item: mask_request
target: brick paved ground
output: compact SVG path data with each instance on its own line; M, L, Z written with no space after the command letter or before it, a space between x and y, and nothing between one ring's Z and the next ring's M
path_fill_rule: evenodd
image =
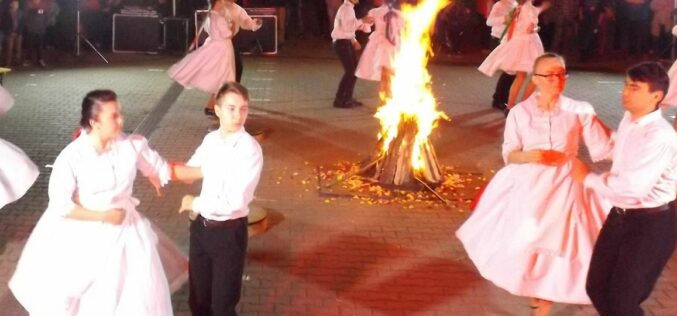
M252 126L270 129L267 137L262 143L266 163L255 203L268 210L270 229L250 240L243 296L239 309L243 315L529 315L526 299L514 297L495 287L477 274L453 234L468 214L461 206L451 210L440 207L405 208L401 206L378 206L362 204L355 200L319 196L315 186L314 169L344 160L359 161L370 155L374 145L377 123L372 114L377 105L376 84L358 81L355 96L367 104L362 108L344 110L330 107L341 68L326 47L319 46L314 57L294 57L293 53L275 57L250 57L245 59L244 84L251 90L253 111L250 120ZM113 59L111 67L89 60L84 67L71 66L47 71L20 71L5 78L5 85L16 97L17 105L0 123L0 136L19 145L41 166L42 175L26 197L0 212L0 283L6 285L27 237L46 205L46 187L49 171L46 167L66 144L77 122L80 98L91 88L111 87L120 94L126 117L126 131L146 131L154 148L170 159L187 159L212 124L201 112L208 96L195 90L183 91L167 78L164 71L175 59L161 56L136 56L138 60L127 55ZM501 165L499 147L502 135L503 115L489 108L490 95L495 79L485 78L472 67L445 64L432 65L434 89L444 111L452 117L452 122L440 124L433 137L441 162L458 170L482 173L488 176ZM181 195L198 192L199 185L170 185L162 198L155 197L146 182L139 181L135 193L142 201L140 209L174 240L183 251L187 250L187 221L176 213ZM577 71L572 74L568 90L570 96L591 101L604 121L615 127L620 117L619 94L623 78L616 74ZM677 275L673 258L650 299L644 304L650 315L673 315L677 313ZM0 305L3 315L25 315L6 287L0 288ZM590 307L558 304L552 315L595 315ZM188 316L186 287L174 295L175 314Z

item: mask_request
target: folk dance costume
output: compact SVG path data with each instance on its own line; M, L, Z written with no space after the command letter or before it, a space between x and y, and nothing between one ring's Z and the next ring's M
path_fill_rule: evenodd
M675 246L675 203L677 180L677 135L658 109L633 121L628 111L618 126L611 170L601 174L587 174L584 184L609 200L614 205L599 235L591 261L587 283L587 289L595 307L602 316L613 315L643 315L640 305L650 294L663 268L670 258Z
M209 15L209 36L202 46L187 55L180 61L172 66L168 72L170 77L186 88L195 88L211 94L216 94L221 86L226 82L236 80L235 59L232 38L240 27L245 29L254 30L260 29L261 25L256 23L243 9L235 4L230 4L238 8L230 9L226 8L222 11L210 10Z
M9 284L10 289L21 304L32 315L172 315L171 292L178 289L187 278L187 262L185 257L162 232L152 226L150 222L135 209L140 201L132 196L134 180L138 169L146 176L157 175L164 185L170 178L169 165L154 151L149 148L145 138L134 135L120 135L106 152L98 153L89 135L83 131L81 135L66 147L55 160L49 184L49 205L28 240ZM75 202L90 210L124 209L126 215L121 225L113 225L102 222L71 219L65 216L75 207Z
M190 274L190 293L189 302L193 315L236 315L235 309L240 297L248 237L247 218L249 211L248 205L252 201L254 192L259 181L263 160L261 148L257 141L242 128L236 132L224 137L219 129L206 135L203 141L186 165L200 168L203 176L203 183L200 195L194 198L192 206L193 212L200 213L190 226Z
M559 167L534 163L508 164L499 171L489 183L471 216L456 232L468 255L483 277L514 295L532 297L565 303L590 304L585 288L586 275L595 240L608 211L608 204L586 190L570 176L573 163L579 149L579 143L581 136L593 159L597 160L609 157L612 147L609 133L596 117L593 107L589 104L562 96L554 110L550 112L540 110L537 103L538 92L510 110L506 123L502 153L505 162L512 151L546 150L550 149L566 153L571 159Z
M36 180L39 174L38 168L22 150L13 144L0 138L0 170L0 209L6 205L15 201L23 196ZM0 116L4 115L14 104L14 100L9 92L0 86Z
M355 17L354 4L349 0L345 0L338 10L334 22L334 26L331 35L333 42L333 47L339 58L344 70L344 73L339 84L334 101L334 107L347 108L362 104L353 100L353 93L356 80L355 72L357 65L357 59L355 49L352 44L357 41L355 37L355 33L358 29L364 32L371 32L370 25Z
M532 73L534 60L544 53L543 45L537 32L531 32L530 28L538 26L538 15L542 12L540 8L534 6L531 0L527 0L524 4L516 7L512 14L513 17L501 43L494 49L478 68L484 74L491 77L498 70L511 74L518 72Z
M487 26L491 26L491 44L492 48L496 48L499 45L503 35L506 30L506 21L507 23L511 12L516 6L515 0L501 0L494 3L488 16L486 22ZM516 77L503 71L497 82L493 96L492 107L499 109L505 109L508 101L510 87Z
M389 5L385 4L370 10L368 15L374 18L375 29L369 37L369 40L361 56L355 73L356 77L366 80L376 81L380 81L382 77L382 68L392 69L395 55L399 46L400 31L404 28L404 21L400 14L400 10L391 9Z

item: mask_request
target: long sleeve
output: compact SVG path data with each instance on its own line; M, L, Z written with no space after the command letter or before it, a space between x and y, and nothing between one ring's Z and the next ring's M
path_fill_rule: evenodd
M593 161L598 161L608 159L610 159L613 152L613 139L611 130L600 121L594 112L590 113L578 114L583 128L582 133L583 139Z
M347 4L345 1L344 4L340 6L337 12L334 23L334 27L332 31L331 36L333 40L344 39L349 39L351 40L355 38L355 31L365 29L369 27L369 25L364 23L356 18L353 6Z
M498 1L492 8L486 21L486 25L492 27L499 26L505 24L506 20L507 13L510 12Z
M62 216L68 215L75 207L74 196L76 193L77 187L75 174L72 163L69 159L69 155L63 152L55 159L49 181L48 189L49 203L48 210Z
M130 140L138 155L137 164L137 168L145 177L156 175L161 180L161 184L165 185L169 182L171 173L169 165L166 160L162 157L154 150L149 147L147 139L145 137L138 135L131 135Z
M508 164L508 155L515 151L522 150L523 146L521 138L519 134L516 111L514 111L518 108L514 108L514 110L510 111L506 121L504 132L504 139L502 147L502 156L505 164Z
M585 185L591 187L604 196L612 201L614 205L621 207L650 207L666 203L674 199L674 170L677 163L677 147L673 142L677 143L676 137L667 134L675 132L666 129L657 133L649 132L624 143L620 153L616 153L611 171L600 174L589 174L585 180Z
M248 15L244 9L238 6L237 9L237 15L235 19L239 26L243 29L255 31L259 29L262 25L258 25L254 19L253 19Z
M204 162L205 156L206 154L205 141L203 140L189 160L187 161L186 165L190 167L192 167L201 168Z

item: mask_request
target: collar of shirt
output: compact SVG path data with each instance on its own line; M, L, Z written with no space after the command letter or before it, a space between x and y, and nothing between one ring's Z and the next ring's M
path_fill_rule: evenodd
M218 131L219 138L218 139L225 145L232 145L232 146L236 145L238 140L242 137L245 132L246 134L244 127L241 127L239 130L232 133L226 134L224 134L220 131Z
M352 8L354 8L354 4L348 0L344 0L344 5L346 5Z
M536 91L528 98L524 102L528 103L535 114L541 116L555 115L560 112L565 98L564 96L560 96L557 101L554 107L550 111L546 111L542 109L538 106L538 99L540 95L540 92Z
M630 123L639 125L640 126L645 126L660 119L662 119L662 111L659 109L656 110L651 112L633 121L631 118L631 115L627 110L624 115L624 120L626 120Z

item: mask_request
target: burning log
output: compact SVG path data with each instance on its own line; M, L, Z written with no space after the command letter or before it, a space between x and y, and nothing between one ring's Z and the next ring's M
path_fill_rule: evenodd
M402 15L406 25L400 33L400 43L393 57L392 71L382 74L389 79L380 94L383 104L374 115L379 119L381 127L378 136L378 154L371 161L373 168L362 167L362 169L373 170L368 175L383 185L415 188L420 188L421 184L434 186L442 181L442 173L434 150L429 141L429 137L439 119L448 119L447 115L437 109L437 103L431 90L431 78L426 66L428 61L430 42L430 30L439 11L447 4L449 0L422 0L415 6L403 5Z
M412 162L415 143L415 138L418 132L417 122L406 119L403 116L398 127L397 137L390 142L387 150L383 157L379 157L377 162L373 168L369 169L373 174L372 178L382 184L409 187L418 186L417 178L421 178L426 182L430 184L438 184L441 180L441 173L439 164L434 149L431 144L427 142L423 143L420 156L422 160L422 168L416 169Z

